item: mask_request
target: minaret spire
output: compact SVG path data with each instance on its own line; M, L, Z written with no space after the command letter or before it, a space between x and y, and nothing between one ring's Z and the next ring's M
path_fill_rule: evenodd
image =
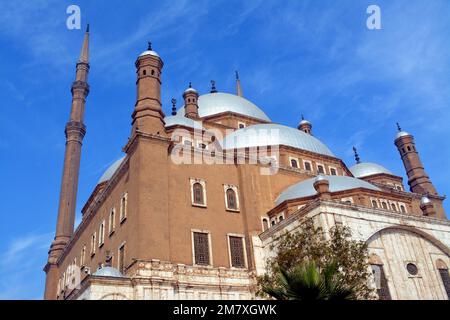
M45 299L55 299L58 279L58 268L57 261L73 234L74 229L76 202L82 142L87 129L84 124L85 101L89 91L89 86L87 82L89 69L89 25L85 33L80 57L76 65L76 76L71 88L72 96L72 101L70 117L65 127L66 145L63 170L58 213L55 237L50 247L48 261L44 269L46 273L46 278Z
M354 145L353 148L356 164L357 162L357 164L361 163L359 155L357 151L357 149Z
M235 71L236 79L236 94L241 97L243 97L243 93L240 80L239 76L238 71Z
M78 61L81 62L85 63L89 63L89 24L87 24L86 32L85 33L81 51L80 56Z

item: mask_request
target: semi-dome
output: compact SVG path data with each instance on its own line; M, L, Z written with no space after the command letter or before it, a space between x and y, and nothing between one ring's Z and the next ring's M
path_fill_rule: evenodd
M329 181L329 188L330 192L335 192L349 190L359 188L370 189L368 190L382 191L377 187L367 182L356 178L345 176L322 176ZM312 196L317 193L313 185L317 178L311 178L293 185L284 190L275 201L275 204L278 205L282 203L287 200Z
M123 157L114 162L104 173L99 180L98 183L99 184L106 181L110 180L111 178L125 159L125 156L123 156Z
M389 170L379 164L366 162L362 162L355 165L348 169L351 171L351 172L356 178L360 178L382 173L389 174L393 175L392 174Z
M257 106L248 100L242 97L227 93L217 92L201 95L199 97L197 102L199 107L198 109L199 117L205 117L226 112L232 112L246 116L269 122L271 121L267 115ZM184 115L184 106L178 112Z
M171 116L167 116L164 118L165 126L166 128L172 126L176 125L180 125L192 128L197 128L201 130L202 126L201 122L192 119L184 116L184 112L182 115L179 111L177 115Z
M263 146L282 145L288 146L320 154L334 157L334 155L328 147L318 139L302 131L282 125L270 123L272 124L259 124L240 129L226 136L220 143L223 149L237 149Z
M110 277L116 277L120 278L124 277L122 273L117 269L112 267L111 267L108 266L97 269L93 274L93 276Z

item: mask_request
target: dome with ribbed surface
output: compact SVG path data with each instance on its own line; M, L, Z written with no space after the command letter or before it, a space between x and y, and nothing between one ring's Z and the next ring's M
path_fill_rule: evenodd
M335 192L349 190L359 188L364 188L366 189L380 191L379 188L363 180L351 177L345 176L323 176L324 179L329 181L329 188L330 192ZM284 202L284 201L294 199L312 196L317 193L313 185L317 178L311 178L293 185L284 190L276 200L274 204L278 205Z
M98 183L99 184L103 182L107 181L112 177L124 160L125 158L125 156L123 156L123 157L114 162L104 173L99 180Z
M224 138L220 143L223 149L237 149L264 146L283 145L300 149L320 154L334 157L334 155L328 147L317 138L302 131L282 125L276 124L258 124L237 130Z
M121 278L124 277L122 273L118 270L116 268L110 267L106 266L108 267L104 267L97 269L98 270L93 273L93 276L110 277L117 277Z
M393 175L392 174L389 170L384 167L380 165L375 163L363 162L364 163L359 163L355 165L350 168L349 169L354 176L358 178L360 178L382 173L389 174Z
M267 115L257 106L248 100L242 97L227 93L217 92L201 95L198 99L198 112L200 117L205 117L226 112L232 112L246 116L269 122L271 121ZM184 115L184 106L177 112Z

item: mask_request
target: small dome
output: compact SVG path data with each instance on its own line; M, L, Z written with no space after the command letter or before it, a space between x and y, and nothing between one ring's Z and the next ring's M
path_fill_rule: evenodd
M379 188L363 180L357 179L352 177L344 176L321 176L325 179L329 181L329 188L330 192L335 192L354 189L359 188L364 188L366 189L380 191ZM311 178L293 185L284 190L276 200L274 204L278 205L284 202L284 201L294 199L312 196L318 194L313 185L317 178Z
M271 121L267 115L257 106L248 100L242 97L233 94L217 92L218 93L210 93L199 96L198 101L198 111L200 117L205 117L226 112L232 112L269 122ZM184 106L180 110L184 115Z
M328 156L334 157L334 155L327 146L318 139L297 129L277 124L270 123L272 124L259 124L250 126L237 130L225 137L220 143L223 149L237 149L263 146L282 145L288 146Z
M194 93L198 93L197 90L191 87L187 88L184 92L185 93L193 92Z
M93 276L110 277L123 278L124 276L120 271L115 268L111 267L104 267L97 269L98 270L93 273Z
M430 203L431 203L431 201L427 196L423 196L420 201L420 204L421 206L426 205Z
M97 185L98 184L107 181L112 177L124 160L125 158L125 156L123 156L123 157L114 162L104 173L98 181Z
M323 181L327 180L326 179L323 175L319 175L316 177L314 182Z
M304 125L311 125L311 122L307 120L304 119L300 121L299 126Z
M143 52L138 56L141 57L146 55L150 55L155 56L159 58L160 57L157 52L156 52L152 50L147 50Z
M405 131L399 131L398 133L397 131L396 138L396 139L406 136L411 136L411 134Z
M388 174L392 175L392 172L380 165L374 163L362 162L364 163L359 163L355 165L350 168L349 169L353 175L357 178L360 178L369 176L382 173Z

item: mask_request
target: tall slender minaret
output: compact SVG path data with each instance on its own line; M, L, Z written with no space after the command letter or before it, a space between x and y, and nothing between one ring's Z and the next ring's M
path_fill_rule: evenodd
M243 97L243 93L241 85L239 76L238 71L235 71L236 79L236 93L238 96Z
M437 195L437 192L425 170L418 153L416 149L414 138L411 134L402 130L399 124L397 123L398 132L396 136L395 143L397 147L404 165L408 179L408 183L412 192L422 194Z
M72 103L70 117L65 127L66 144L60 196L55 238L50 247L48 261L44 269L47 276L46 278L45 299L55 299L56 295L58 276L58 270L57 261L62 252L72 236L74 231L76 200L77 195L79 171L82 143L86 130L84 123L84 115L86 98L89 92L89 86L87 81L89 70L89 24L85 33L82 47L79 59L76 65L76 76L71 88L72 96Z

